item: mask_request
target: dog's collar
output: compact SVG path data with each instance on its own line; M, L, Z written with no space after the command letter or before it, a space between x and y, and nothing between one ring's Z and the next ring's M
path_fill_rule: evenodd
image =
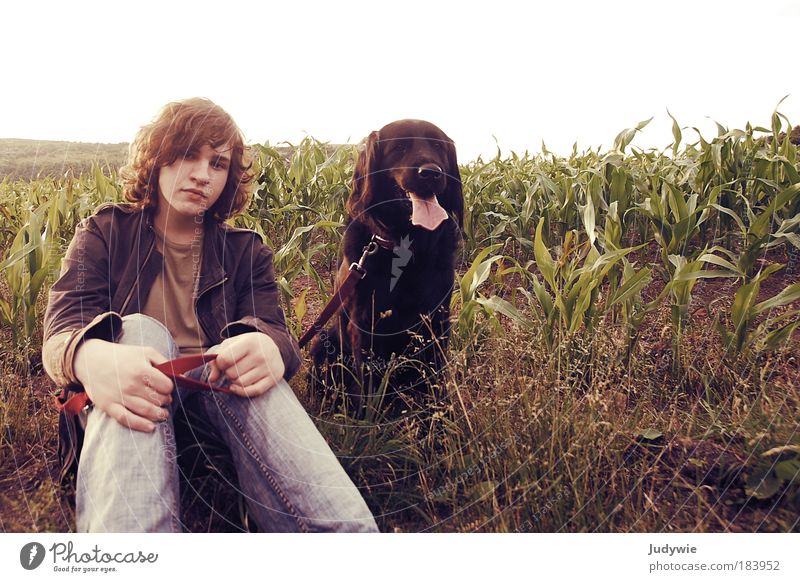
M373 234L371 240L375 242L377 245L386 250L393 250L397 246L395 242L389 239L384 238L376 234Z

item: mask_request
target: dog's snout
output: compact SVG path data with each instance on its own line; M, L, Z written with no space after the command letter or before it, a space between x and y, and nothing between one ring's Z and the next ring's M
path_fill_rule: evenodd
M419 178L428 180L437 179L441 177L443 173L442 169L439 165L432 163L427 163L420 166L417 171Z

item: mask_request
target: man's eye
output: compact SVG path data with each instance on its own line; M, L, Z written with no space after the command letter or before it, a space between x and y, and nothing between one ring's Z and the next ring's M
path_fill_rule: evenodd
M213 167L217 169L221 169L222 170L227 169L228 165L227 161L222 159L218 159L213 162Z

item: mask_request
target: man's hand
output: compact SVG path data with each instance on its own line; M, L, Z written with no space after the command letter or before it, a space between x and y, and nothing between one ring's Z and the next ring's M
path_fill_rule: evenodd
M97 339L89 339L79 348L74 359L75 374L95 406L128 428L144 432L155 431L155 424L168 418L168 411L161 407L172 402L171 393L174 387L173 380L152 366L165 362L166 358L152 347L117 344Z
M234 394L244 397L255 397L263 394L283 378L285 366L276 343L266 334L259 332L251 332L238 335L227 339L206 353L217 353L218 357L210 363L211 371L208 381L213 383L224 375L231 380L230 389Z

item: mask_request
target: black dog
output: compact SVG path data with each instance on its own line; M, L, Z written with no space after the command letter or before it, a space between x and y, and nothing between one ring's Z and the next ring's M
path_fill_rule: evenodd
M355 167L352 191L347 202L349 218L343 241L343 256L337 279L337 291L347 276L351 263L358 262L370 240L377 242L374 254L366 257L364 264L367 274L350 297L344 297L342 307L332 326L319 334L311 348L314 368L311 373L317 383L344 385L357 405L364 405L358 393L375 394L387 374L391 393L415 396L427 392L444 365L449 335L449 309L463 221L462 186L453 142L435 125L421 120L402 120L388 124L379 131L371 133Z

